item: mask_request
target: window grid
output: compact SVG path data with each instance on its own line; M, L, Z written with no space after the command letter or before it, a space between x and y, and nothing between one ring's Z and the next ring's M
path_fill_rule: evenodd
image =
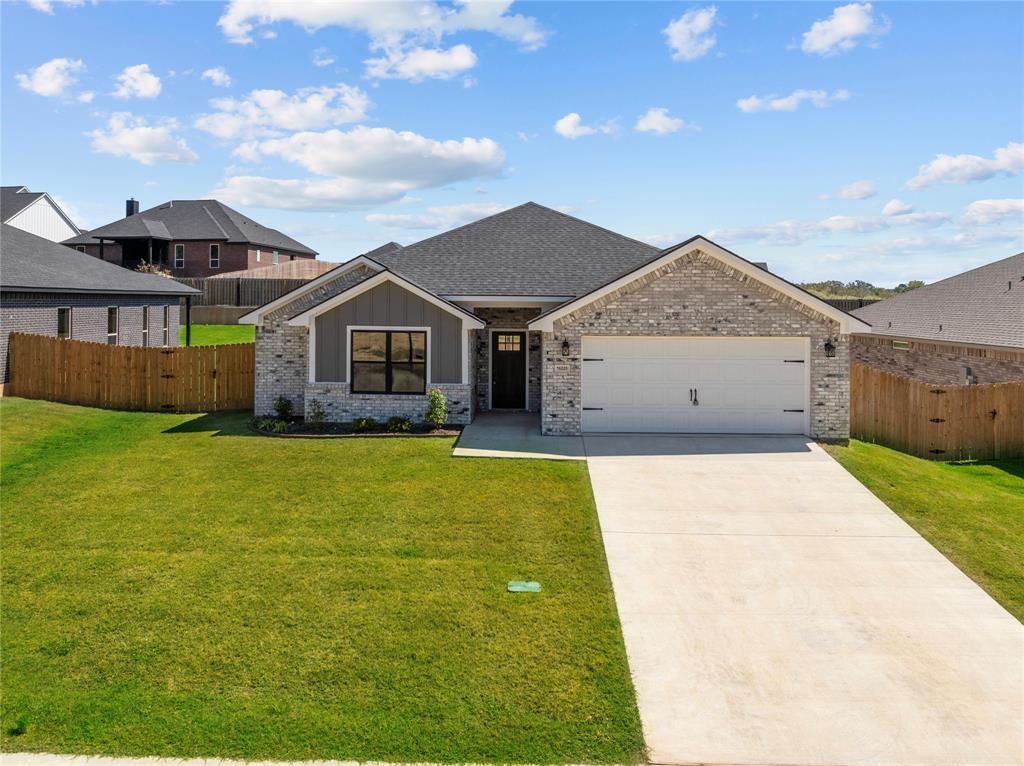
M426 393L426 363L427 347L426 332L398 330L393 331L377 330L351 331L350 338L351 361L350 370L350 386L353 393L413 395ZM368 336L382 336L376 340Z
M209 268L220 268L220 244L210 244L209 249Z
M518 352L521 350L521 335L509 335L499 334L497 337L497 351Z

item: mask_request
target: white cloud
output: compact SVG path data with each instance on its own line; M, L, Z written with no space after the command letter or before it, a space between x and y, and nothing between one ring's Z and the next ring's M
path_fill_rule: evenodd
M308 130L361 121L365 118L372 103L366 93L357 87L339 83L335 87L327 86L303 88L291 95L279 90L262 89L252 91L245 99L225 98L212 99L210 105L219 111L199 117L195 123L196 127L223 139L231 139L239 137L272 136L283 130Z
M28 0L29 7L41 12L53 15L55 2L71 7L76 7L84 5L84 0Z
M744 99L740 99L735 103L740 110L747 113L765 111L796 111L803 102L810 102L814 107L821 108L827 106L831 103L848 100L850 96L849 90L841 89L834 91L830 94L824 90L809 90L799 89L786 96L778 96L774 94L763 96L752 96Z
M276 0L232 0L217 23L231 42L243 44L252 43L255 29L282 22L291 22L311 32L331 25L363 32L369 36L371 50L382 52L382 57L367 60L369 74L374 77L400 77L414 81L454 75L433 74L465 71L469 55L475 56L467 46L456 46L446 51L438 45L444 36L462 32L487 32L516 43L524 50L535 50L545 44L548 34L534 18L508 12L513 0L460 0L453 5L443 4L434 0L416 0L412 2L327 2L287 3ZM419 72L418 77L401 73Z
M698 130L697 126L687 123L682 119L669 116L667 108L657 107L650 109L636 121L634 128L638 132L650 132L663 135L677 132L684 129L693 130Z
M15 79L21 88L41 96L50 97L64 97L77 81L77 76L84 68L84 63L81 59L56 58L42 64L26 73L15 74Z
M428 207L423 214L371 214L366 216L366 221L391 228L414 229L447 230L509 209L509 204L486 203L466 203L432 207Z
M76 97L77 101L81 103L91 103L95 97L95 93L92 91L84 91Z
M882 208L882 216L901 216L914 212L914 207L908 203L898 199L892 199Z
M317 47L312 53L312 62L315 66L320 68L329 66L335 63L336 59L335 58L326 47Z
M87 133L92 139L92 151L131 158L145 165L152 165L158 162L194 162L199 158L187 145L184 139L174 135L175 130L179 127L177 121L169 118L161 120L156 124L149 124L145 119L126 112L119 112L110 116L106 129L100 128Z
M505 155L496 142L487 138L438 141L413 133L359 126L348 131L302 132L284 138L244 143L234 153L251 162L266 157L276 157L298 165L326 179L273 179L250 176L227 178L216 192L219 197L244 205L309 210L349 209L403 199L411 190L437 187L464 180L498 176L504 166Z
M998 174L1017 175L1024 169L1024 143L1015 143L1011 142L1004 147L996 149L992 159L970 154L951 155L943 154L938 155L930 163L920 166L917 175L906 183L907 189L918 189L940 183L966 183L988 179Z
M672 22L662 31L667 38L673 60L692 61L705 56L716 45L716 38L712 31L718 9L714 5L703 8L690 10Z
M1009 199L989 199L979 200L968 205L962 218L963 222L972 225L985 225L1000 222L1006 219L1014 219L1019 226L1024 226L1024 199L1007 198Z
M887 230L896 227L919 227L926 228L940 226L952 220L948 214L940 212L924 212L893 216L833 216L817 221L805 221L790 219L767 225L713 230L707 235L713 239L728 242L751 240L765 245L786 246L798 245L809 240L825 238L837 234L865 234Z
M852 3L835 8L829 19L816 21L803 36L801 47L804 52L826 56L847 52L856 47L859 39L864 37L873 38L886 34L890 28L890 24L884 16L879 20L874 19L872 3Z
M119 99L140 98L154 98L161 92L162 86L159 78L151 72L148 64L140 64L126 67L116 78L118 85L111 95Z
M459 44L449 49L413 47L408 49L394 48L386 51L382 57L365 60L366 72L369 77L377 79L403 79L415 82L420 82L426 79L450 79L474 67L478 59L469 45Z
M835 193L820 195L820 199L824 200L835 199L858 200L865 199L876 195L878 191L874 183L868 180L861 180L840 187Z
M616 132L616 125L614 121L608 121L596 126L583 125L581 116L573 111L558 120L554 124L554 131L563 137L574 140L583 136L599 133L610 134Z
M209 80L214 86L221 87L230 87L232 81L229 75L223 67L215 67L204 70L201 75L201 79Z

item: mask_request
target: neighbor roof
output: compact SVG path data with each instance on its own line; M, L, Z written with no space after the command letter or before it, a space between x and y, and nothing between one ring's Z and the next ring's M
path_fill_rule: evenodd
M15 216L35 201L44 196L43 192L29 192L25 186L2 186L0 190L0 221L6 222Z
M927 340L1009 347L1024 347L1024 252L855 310L854 314L872 324L874 334Z
M575 296L583 294L626 269L643 263L658 253L657 248L532 202L505 211L405 247L381 247L367 255L436 294L450 296L512 295L531 296Z
M232 243L246 243L268 248L312 255L316 255L315 251L277 230L266 227L216 200L172 200L160 205L97 228L64 241L67 245L96 244L97 238L113 239L146 238L177 240L220 240Z
M0 256L2 263L0 274L0 289L5 291L99 293L123 293L177 295L192 295L201 293L172 279L158 275L138 273L98 259L4 223L0 229Z

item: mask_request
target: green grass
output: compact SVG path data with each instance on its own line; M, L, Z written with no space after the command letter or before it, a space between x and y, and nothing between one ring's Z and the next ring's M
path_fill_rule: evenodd
M289 440L250 436L243 413L196 416L115 412L8 398L1 400L3 485L2 648L2 746L4 750L257 759L364 759L459 762L636 762L643 757L642 736L585 466L576 462L452 459L449 438ZM539 579L541 594L507 594L510 579Z
M196 346L222 345L254 342L255 332L255 325L228 325L192 324L191 345ZM179 330L179 345L185 345L185 325L180 325Z
M880 446L853 440L848 447L827 447L828 451L851 473L1018 619L1024 620L1024 460L969 464L951 464L925 460Z

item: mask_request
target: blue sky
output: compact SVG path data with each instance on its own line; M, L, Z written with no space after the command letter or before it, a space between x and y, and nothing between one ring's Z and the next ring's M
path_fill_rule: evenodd
M116 2L2 2L2 181L52 193L87 227L121 217L125 197L135 196L145 208L169 199L213 196L311 245L326 260L342 261L387 241L411 242L529 199L662 246L702 233L793 280L860 279L890 285L913 278L936 279L1023 250L1024 5L1017 3L434 3Z

